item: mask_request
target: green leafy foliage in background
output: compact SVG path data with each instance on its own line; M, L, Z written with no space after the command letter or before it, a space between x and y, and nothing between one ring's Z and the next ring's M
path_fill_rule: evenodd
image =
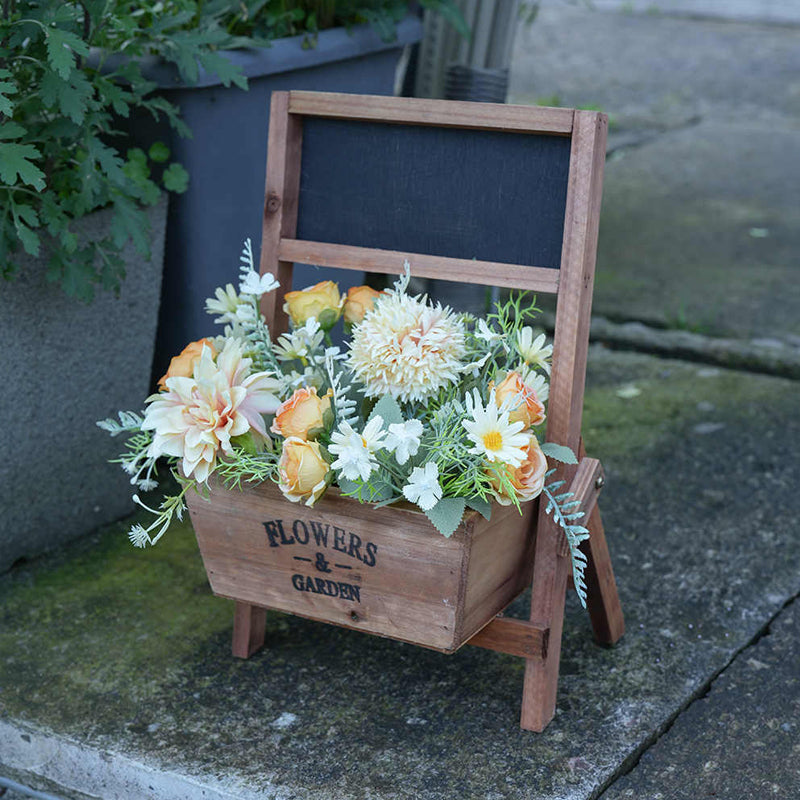
M158 142L147 151L128 147L118 127L135 112L166 119L180 136L191 135L176 107L155 93L156 84L144 78L137 58L153 55L175 65L186 83L196 82L201 69L216 74L223 84L247 88L246 78L221 52L228 49L268 45L270 39L307 32L310 47L318 30L332 25L370 22L385 40L395 37L395 23L409 10L406 0L151 0L137 3L118 0L82 0L76 3L47 0L0 0L0 275L13 278L23 253L37 257L47 245L49 279L60 283L67 294L89 302L98 288L118 291L124 274L121 250L131 241L143 258L149 256L146 207L157 202L162 190L185 192L190 177L178 163L170 163L167 146ZM75 231L74 220L103 207L113 210L109 237L99 241L83 241ZM441 11L463 31L466 27L452 0L426 0L421 4Z
M181 136L189 133L176 108L154 94L155 84L145 79L135 58L150 53L175 63L187 81L197 77L198 65L219 72L224 83L247 87L244 78L227 66L221 69L216 48L228 46L233 39L213 18L193 31L183 31L188 11L162 3L124 3L113 0L87 0L83 3L6 0L0 20L0 269L6 278L14 276L20 251L37 257L46 243L49 253L48 278L60 282L66 293L84 301L91 301L97 288L117 290L125 274L120 251L130 240L142 256L148 256L148 228L145 208L159 200L161 187L183 192L189 179L180 164L168 164L169 150L159 142L148 153L119 145L118 122L137 110L168 119ZM74 229L74 220L105 206L114 210L108 238L98 241L82 241ZM111 53L126 56L111 68L106 59ZM153 174L156 167L163 173L158 183Z

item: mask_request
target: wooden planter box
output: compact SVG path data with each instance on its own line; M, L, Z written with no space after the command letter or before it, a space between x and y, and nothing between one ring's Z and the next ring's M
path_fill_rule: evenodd
M536 503L524 503L522 516L514 507L494 506L490 523L472 511L449 540L437 532L424 514L410 509L387 507L376 509L330 490L313 508L288 502L271 482L238 491L212 485L210 502L192 493L189 498L190 514L213 593L255 606L278 610L452 653L479 631L530 584L533 546L532 523Z

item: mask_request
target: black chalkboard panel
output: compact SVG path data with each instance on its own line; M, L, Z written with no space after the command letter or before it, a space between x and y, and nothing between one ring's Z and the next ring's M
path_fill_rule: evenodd
M559 268L561 255L571 139L559 135L472 130L306 117L303 121L303 137L297 239L533 266Z

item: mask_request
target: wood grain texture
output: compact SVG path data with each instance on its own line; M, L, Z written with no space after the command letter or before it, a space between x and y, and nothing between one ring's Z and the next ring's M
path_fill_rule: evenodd
M240 602L235 602L232 654L237 657L246 659L263 647L265 639L266 609Z
M561 280L557 303L547 430L547 440L570 446L576 453L579 447L595 266L607 129L607 117L595 112L576 111L573 133L561 269Z
M604 477L602 467L598 460L582 457L568 489L573 495L570 500L581 504L574 509L583 511L585 515L584 520L588 518L596 505ZM559 547L559 556L569 556L569 549L566 537L562 532Z
M561 270L561 282L558 295L546 439L571 447L577 453L579 448L586 364L607 128L607 118L599 113L576 111L574 117ZM565 597L570 562L561 552L562 533L550 517L545 514L543 504L540 509L535 545L530 618L541 622L551 630L547 658L526 660L521 721L523 729L539 731L544 729L555 712ZM577 468L560 464L553 479L562 478L570 485Z
M590 532L590 539L581 546L586 553L588 562L585 574L587 587L587 605L596 641L605 645L615 644L625 632L625 623L617 586L600 513L599 506L595 504L585 523Z
M278 248L278 257L284 261L394 275L402 274L405 260L409 262L412 276L521 289L537 292L555 294L559 289L559 271L554 269L452 258L324 243L282 239Z
M571 109L491 104L457 101L441 101L425 99L291 91L289 101L290 114L410 124L490 130L523 131L534 133L547 133L570 134L573 128L573 113Z
M291 261L281 260L278 251L281 238L295 236L297 222L302 140L302 121L288 113L289 96L287 92L273 92L271 102L268 141L268 149L260 263L260 274L272 273L280 283L280 288L263 296L261 302L261 311L273 336L288 329L288 318L283 310L284 294L291 289L293 265Z
M549 636L549 629L529 621L499 616L490 621L486 626L468 640L466 644L475 646L525 658L543 658L546 653Z
M188 499L191 517L213 593L253 606L276 609L452 653L509 602L525 585L518 578L519 564L528 545L524 517L506 515L499 506L496 521L490 524L473 511L450 539L439 535L421 512L397 508L376 509L330 491L313 508L287 502L275 485L267 483L232 492L212 484L209 502L195 495ZM505 563L512 576L500 575L491 564L486 567L493 580L481 582L477 591L470 591L470 581L481 581L481 565L470 560L490 558L485 546L472 553L473 541L497 539L491 561ZM465 610L470 597L468 621ZM516 525L519 532L507 532Z

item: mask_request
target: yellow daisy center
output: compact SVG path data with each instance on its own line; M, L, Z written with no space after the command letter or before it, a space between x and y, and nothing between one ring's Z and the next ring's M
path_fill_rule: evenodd
M496 451L502 449L503 439L502 435L498 430L493 430L483 435L483 441L484 447L488 450Z

